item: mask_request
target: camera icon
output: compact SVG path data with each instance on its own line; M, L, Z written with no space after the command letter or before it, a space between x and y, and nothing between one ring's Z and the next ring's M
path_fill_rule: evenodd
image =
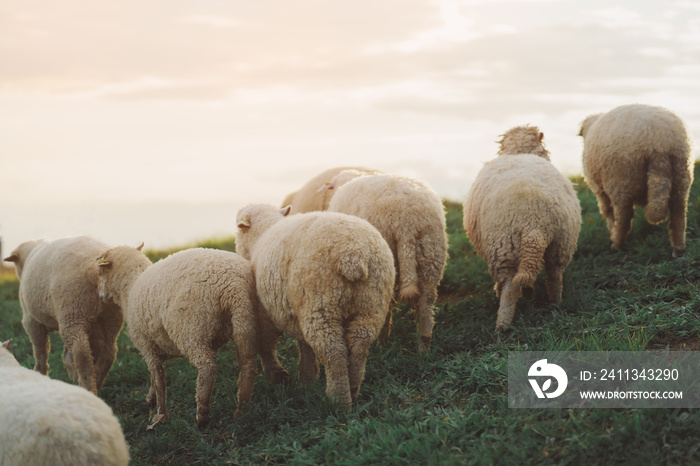
M537 377L542 378L547 377L541 387L536 379L528 379L537 397L541 399L548 398L555 398L561 395L565 391L568 384L568 377L565 371L559 365L547 363L547 359L542 359L535 362L530 368L528 372L528 377ZM548 392L552 385L552 379L557 381L556 389L552 392Z

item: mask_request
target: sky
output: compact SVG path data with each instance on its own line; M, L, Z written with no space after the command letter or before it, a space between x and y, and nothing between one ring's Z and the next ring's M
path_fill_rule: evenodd
M4 256L24 240L87 234L112 244L146 244L146 248L168 247L235 232L235 211L251 202L277 203L317 173L334 166L361 165L422 180L443 197L462 202L482 164L496 156L498 136L515 125L532 124L541 128L554 165L566 175L580 174L582 142L577 135L583 118L631 102L669 107L685 121L692 138L700 142L700 1L594 0L273 0L245 1L123 0L119 2L3 0L0 7L0 228Z

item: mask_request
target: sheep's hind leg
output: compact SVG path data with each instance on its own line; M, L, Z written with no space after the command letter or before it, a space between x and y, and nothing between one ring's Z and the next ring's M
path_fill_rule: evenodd
M68 350L67 346L64 345L64 349L62 357L63 363L69 377L69 378L73 383L78 379L77 371L74 364L72 356Z
M299 377L302 382L308 384L315 382L318 378L319 370L319 365L315 353L309 344L301 340L297 341L299 353Z
M258 353L261 359L263 374L266 378L275 384L285 384L289 378L289 374L279 361L276 351L277 340L283 334L275 326L262 310L258 315L258 337L257 341L258 349Z
M154 407L157 403L155 386L152 381L151 381L147 395L145 401L147 406Z
M122 312L118 309L115 310L108 308L103 313L100 320L94 323L90 335L90 342L92 353L94 358L96 385L97 389L101 388L116 358L118 349L116 341L124 320Z
M198 428L202 429L207 426L210 421L210 402L211 394L216 378L218 367L216 359L216 351L204 345L188 349L187 354L190 363L194 365L198 372L196 392L196 403L197 407L196 418Z
M500 305L498 310L498 314L496 326L496 330L501 331L506 331L510 329L506 326L512 322L516 308L517 302L520 297L521 291L518 286L512 284L511 280L507 280L503 285L500 300Z
M615 220L615 212L613 208L611 200L605 192L601 191L595 195L598 201L599 209L602 216L606 221L607 228L609 232L612 232Z
M425 353L429 352L432 339L432 332L434 325L434 319L433 306L437 297L437 292L436 287L430 287L428 290L422 289L420 294L416 302L416 320L418 325L419 335L419 343L418 348L421 353Z
M670 241L673 248L673 253L672 257L676 258L681 256L685 252L686 246L686 237L685 239L687 220L687 201L676 197L672 197L670 203L670 214L669 231Z
M59 332L64 342L65 347L67 351L72 357L78 376L78 382L80 386L90 391L96 395L97 393L93 359L88 332L89 326L87 323L79 323L59 322Z
M369 353L370 346L376 337L376 327L375 323L368 319L359 319L359 318L349 324L345 334L349 350L349 364L348 368L349 378L350 394L353 402L357 400L362 382L364 377L366 361Z
M157 412L152 420L154 424L158 422L164 422L170 419L166 406L166 384L164 372L164 362L153 349L141 350L150 373L151 379L151 387L149 390L149 397L152 390L155 393Z
M562 282L565 266L560 265L549 261L545 261L546 286L548 295L550 301L556 304L560 304L562 300Z
M327 317L336 313L323 310L312 312L302 312L303 319L302 328L306 341L325 367L326 377L326 392L329 397L335 400L341 405L350 409L352 405L352 399L350 393L348 366L348 346L344 336L344 330L340 321Z
M35 360L34 370L44 375L47 375L50 367L48 363L48 355L50 351L50 341L48 335L48 329L44 326L29 316L25 314L22 321L23 326L31 341Z
M617 205L613 206L614 212L614 221L613 230L611 231L612 249L615 250L621 249L624 245L627 236L631 229L631 223L634 211L634 208L632 203L621 205Z
M237 401L238 401L236 414L240 413L244 403L251 401L255 378L258 374L257 367L257 352L254 344L254 340L251 335L234 326L233 339L236 346L236 353L239 369Z

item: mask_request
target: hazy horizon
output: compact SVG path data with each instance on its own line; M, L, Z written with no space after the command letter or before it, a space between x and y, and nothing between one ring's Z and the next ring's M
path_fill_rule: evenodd
M145 241L148 247L170 247L225 233L233 235L235 210L252 201L279 204L287 194L327 167L361 165L424 180L443 197L461 202L482 164L496 155L498 136L513 126L530 123L541 128L554 165L566 175L581 174L579 124L587 115L632 102L665 106L683 118L693 139L700 142L700 4L688 1L530 0L386 0L345 3L314 0L253 2L188 1L96 3L69 0L54 4L30 0L6 0L0 7L0 164L0 228L4 255L21 242L40 236L51 238L84 233L117 245Z

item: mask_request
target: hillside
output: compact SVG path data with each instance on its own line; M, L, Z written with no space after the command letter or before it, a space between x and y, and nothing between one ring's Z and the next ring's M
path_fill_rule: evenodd
M507 400L507 351L528 350L700 350L700 164L696 164L689 206L686 255L672 261L667 226L648 226L640 209L636 211L633 230L625 250L613 253L594 198L581 178L574 179L582 207L583 223L577 251L565 273L562 305L548 304L543 277L539 277L533 294L520 300L511 332L503 336L494 332L498 302L484 262L475 254L462 229L461 204L445 201L450 245L450 259L441 284L432 351L426 356L416 353L416 327L405 308L394 315L394 328L387 347L372 346L365 378L357 405L349 414L331 404L324 395L324 377L308 388L296 379L296 346L288 337L280 343L280 358L293 375L288 387L273 386L261 377L257 378L253 400L239 419L234 418L237 369L231 343L219 352L219 372L212 399L212 422L201 434L194 423L196 371L183 359L166 365L170 422L147 432L150 414L143 401L150 381L145 364L124 330L119 338L119 355L100 394L120 417L135 464L327 464L619 464L641 461L646 464L700 464L700 412L696 409L644 409L509 410ZM14 338L13 352L24 366L33 367L32 348L22 327L16 279L4 272L0 276L0 340ZM57 334L52 334L51 377L68 380L60 358L63 345ZM232 238L210 241L205 246L233 249ZM173 251L148 251L153 260Z

